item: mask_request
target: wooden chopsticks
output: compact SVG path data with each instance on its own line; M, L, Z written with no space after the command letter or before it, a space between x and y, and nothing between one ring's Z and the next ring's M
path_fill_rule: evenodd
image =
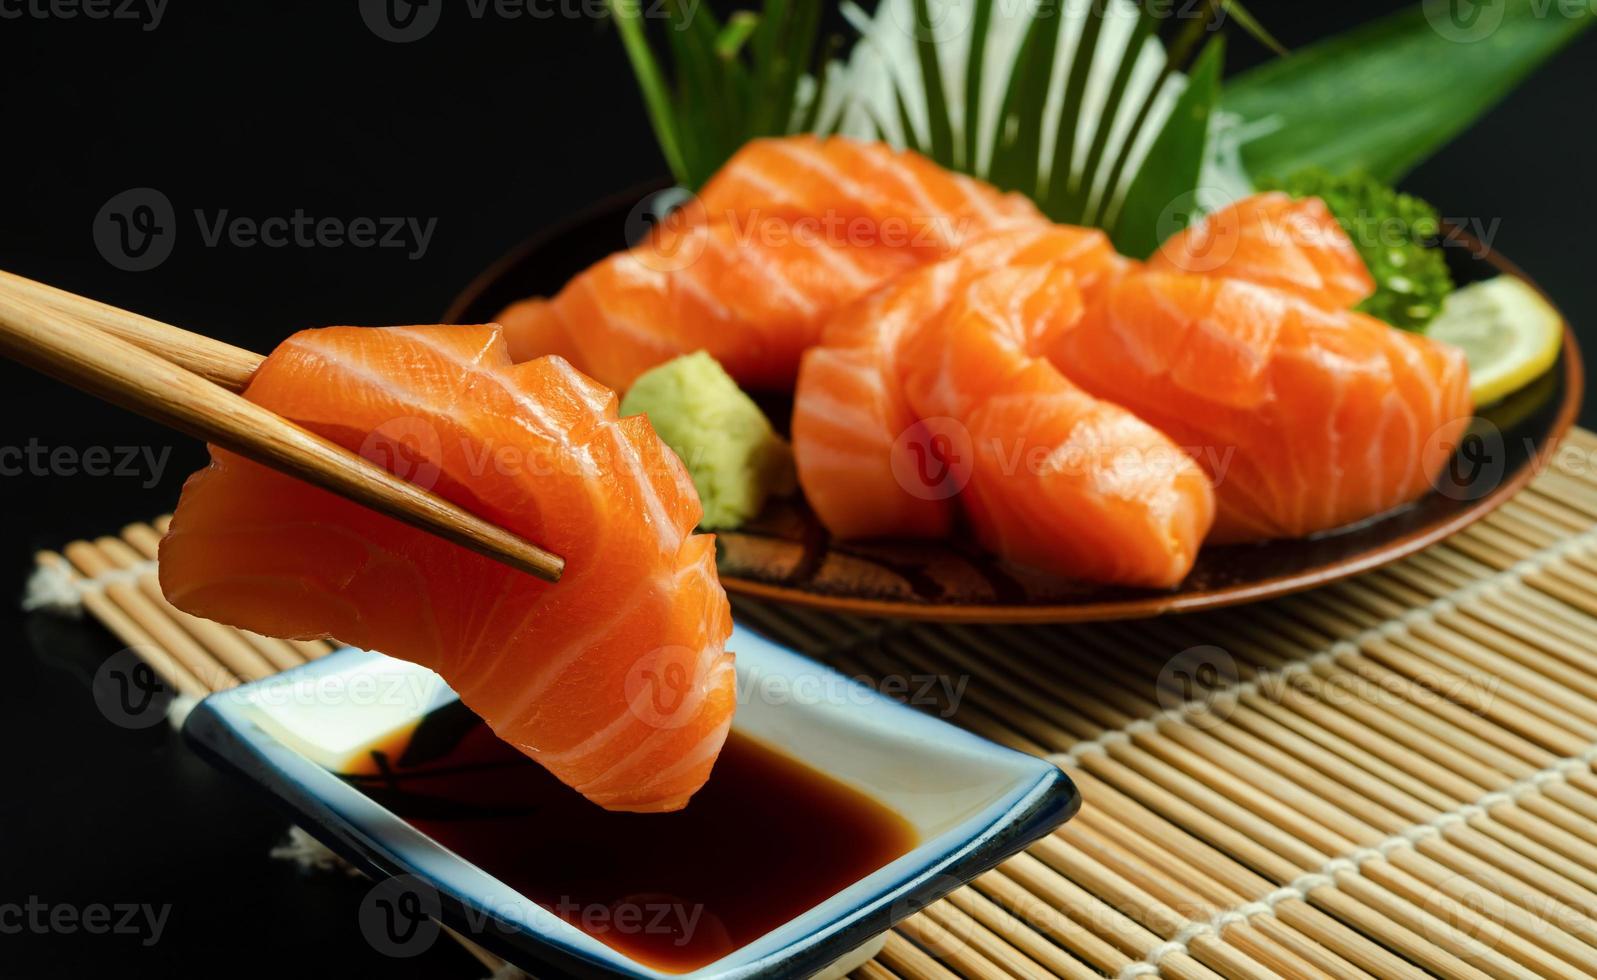
M0 353L92 394L339 495L547 581L559 581L563 559L397 477L373 463L237 395L262 361L260 356L196 334L7 273L0 273Z

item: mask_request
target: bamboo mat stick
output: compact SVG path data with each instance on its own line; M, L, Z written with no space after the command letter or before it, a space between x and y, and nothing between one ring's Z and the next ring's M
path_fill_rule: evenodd
M930 955L896 931L889 934L880 958L884 965L905 980L957 980L957 974L951 972Z
M228 669L197 643L132 584L126 581L112 580L103 586L104 593L154 641L187 669L203 686L205 694L237 686L238 680ZM93 579L117 570L115 566L93 543L80 541L67 545L63 554L81 576Z
M873 960L864 964L850 975L855 980L898 980L897 975L890 971L877 960Z
M136 651L139 657L152 668L163 681L180 694L201 699L213 690L192 670L164 648L132 617L101 590L92 590L82 593L83 606L129 649ZM75 581L82 578L63 555L46 551L36 555L36 561L40 566L59 570Z
M1073 980L1098 980L1099 974L1081 961L1071 956L1036 930L975 888L967 886L951 893L946 901L969 919L979 923L1029 958L1045 971L1044 975ZM940 903L927 911L931 913L940 907Z
M142 571L143 559L126 543L115 538L103 537L91 542L101 556L114 569L136 574L136 584L151 606L183 629L203 648L210 651L225 668L243 680L257 680L270 676L279 670L241 638L236 631L178 610L166 600L153 571Z

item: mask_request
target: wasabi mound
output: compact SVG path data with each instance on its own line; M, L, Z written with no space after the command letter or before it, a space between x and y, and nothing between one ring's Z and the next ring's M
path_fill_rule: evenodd
M683 461L699 494L704 513L699 527L709 530L736 528L758 514L770 496L790 493L796 484L790 447L774 431L764 414L713 357L701 351L663 363L639 376L621 402L621 415L645 414L658 435Z

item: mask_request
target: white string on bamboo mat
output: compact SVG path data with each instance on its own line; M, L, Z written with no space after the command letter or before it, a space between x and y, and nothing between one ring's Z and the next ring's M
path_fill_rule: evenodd
M24 611L44 610L61 615L77 616L81 614L84 596L101 592L111 585L124 584L136 584L145 575L157 572L157 562L151 558L124 569L112 569L90 578L77 577L63 566L52 563L39 565L29 578L21 605Z
M1156 733L1161 722L1185 723L1195 713L1275 687L1343 657L1361 653L1362 646L1375 640L1401 637L1417 626L1434 623L1437 617L1455 612L1461 603L1473 602L1489 591L1513 584L1597 542L1597 528L1592 528L1530 556L1500 571L1408 611L1399 617L1364 630L1311 655L1280 668L1261 672L1250 680L1201 696L1077 743L1064 752L1050 754L1047 758L1061 766L1078 766L1083 755L1104 754L1108 746L1129 742L1133 735Z
M1307 901L1309 893L1323 887L1339 887L1337 874L1363 875L1363 865L1372 860L1386 860L1393 851L1415 847L1424 840L1441 836L1448 828L1485 815L1498 806L1515 803L1551 783L1564 782L1570 775L1588 771L1597 759L1597 744L1574 756L1567 757L1503 789L1486 794L1476 801L1440 814L1429 821L1413 825L1371 847L1361 848L1339 857L1256 900L1226 910L1203 922L1190 922L1170 940L1154 947L1140 960L1124 967L1117 976L1122 980L1159 975L1159 962L1173 953L1189 954L1191 943L1205 936L1217 936L1228 926L1245 922L1257 915L1274 915L1276 905L1289 900Z

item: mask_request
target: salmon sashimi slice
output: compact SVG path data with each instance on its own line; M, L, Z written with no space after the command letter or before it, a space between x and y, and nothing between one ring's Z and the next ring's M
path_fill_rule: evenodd
M941 429L958 454L970 453L968 483L957 497L978 540L986 549L1015 563L1075 579L1158 588L1176 586L1189 572L1214 517L1215 503L1209 479L1185 452L1162 433L1118 405L1091 396L1065 378L1042 354L1075 325L1085 311L1082 297L1068 266L999 269L973 281L944 315L924 323L906 338L901 354L907 399L925 425Z
M1305 536L1380 514L1422 495L1445 465L1472 412L1463 352L1355 312L1324 310L1298 296L1235 279L1148 272L1122 278L1052 347L1054 361L1068 377L1096 396L1116 401L1187 448L1214 479L1219 509L1211 541L1232 542Z
M953 486L919 479L923 468L942 464L926 456L944 444L948 435L923 428L903 393L899 349L905 335L939 316L968 282L992 269L1013 266L1058 265L1076 270L1081 282L1095 284L1127 267L1100 231L1044 223L988 234L968 245L954 257L905 274L839 310L827 322L819 345L805 352L796 389L791 426L796 467L808 503L833 536L848 539L877 537L938 538L948 535L954 520Z
M1214 213L1167 240L1149 261L1149 269L1241 279L1291 292L1323 308L1333 310L1349 309L1372 294L1376 284L1348 235L1320 198L1295 199L1279 191L1252 195Z
M826 320L836 309L905 271L945 258L969 239L991 229L1044 222L1030 202L942 169L913 153L846 139L803 136L753 141L735 155L698 198L660 222L641 245L609 257L576 277L544 307L511 309L504 317L510 348L518 359L560 352L601 383L623 390L644 370L684 354L705 349L746 389L791 391L803 351L815 343Z
M160 553L160 580L168 599L190 613L280 638L331 637L436 669L495 732L592 801L611 810L678 810L704 784L730 727L735 701L729 605L717 577L712 536L691 533L700 518L699 500L683 467L641 416L618 420L615 395L555 356L513 365L497 327L446 327L312 329L292 336L263 363L244 396L566 558L564 577L552 585L215 447L210 465L189 478Z

